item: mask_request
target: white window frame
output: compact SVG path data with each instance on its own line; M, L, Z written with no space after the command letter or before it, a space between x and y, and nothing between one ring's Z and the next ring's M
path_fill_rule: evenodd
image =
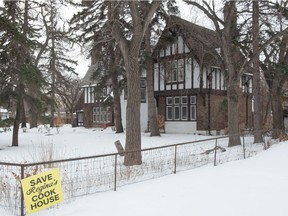
M190 120L196 120L197 118L197 108L196 103L197 105L197 100L196 96L190 96Z
M188 120L188 106L184 106L186 105L182 106L181 107L181 120ZM184 117L183 112L184 114L183 109L186 109L186 113L185 111L186 115Z

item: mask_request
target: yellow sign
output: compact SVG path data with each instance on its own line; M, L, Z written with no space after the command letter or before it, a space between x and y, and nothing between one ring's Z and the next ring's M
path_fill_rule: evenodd
M63 196L62 191L59 168L57 168L26 178L21 180L22 188L24 196L26 207L28 214L34 213L59 203L64 200Z

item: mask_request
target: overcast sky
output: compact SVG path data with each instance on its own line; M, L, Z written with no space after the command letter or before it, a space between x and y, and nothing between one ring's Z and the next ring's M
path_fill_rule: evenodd
M203 13L199 12L195 12L195 9L192 9L192 7L188 5L181 0L176 0L177 3L179 7L181 17L186 19L191 22L208 27L212 28L212 26ZM78 61L78 66L76 67L76 71L82 79L86 73L89 67L90 63L90 59L87 59L87 50L83 49L82 51L79 49L74 49L76 50L71 50L70 54L73 59ZM62 7L60 11L63 11L63 15L65 15L66 19L70 19L76 11L75 9ZM3 0L0 0L0 6L3 6ZM221 0L215 0L218 1L221 3Z
M213 28L212 24L211 24L204 14L198 11L198 12L190 6L181 0L176 0L177 3L179 7L180 12L180 16L185 19L189 21L209 28ZM86 73L89 67L90 63L90 59L86 59L85 54L83 53L77 53L79 54L75 54L77 58L78 62L79 65L78 65L76 70L80 77L83 77ZM221 0L216 0L217 3L219 1L219 6L221 2Z

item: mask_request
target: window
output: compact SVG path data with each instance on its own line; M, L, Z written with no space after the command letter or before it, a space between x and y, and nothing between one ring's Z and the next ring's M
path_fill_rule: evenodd
M218 67L211 67L211 73L210 71L211 81L211 88L213 89L222 90L226 90L225 75L223 71ZM207 88L209 88L209 86L207 83Z
M180 106L174 106L174 120L180 120Z
M174 97L167 97L166 100L166 120L171 120L182 121L189 120L189 111L190 113L190 120L196 120L196 96L190 96L190 101L188 100L189 98L188 96L176 96ZM190 112L189 110L190 108Z
M93 123L106 123L111 121L110 118L111 118L110 115L111 117L110 111L110 107L93 107Z
M165 53L164 49L161 49L160 51L160 55L159 53L160 57L162 57L166 54Z
M188 120L188 114L187 109L188 111L187 106L182 106L181 109L181 120Z
M166 83L184 82L184 60L182 59L178 59L180 60L175 60L167 62L166 65Z
M174 105L179 105L180 103L180 97L174 97Z
M176 42L172 44L171 47L172 51L172 55L176 54L177 52L177 43Z
M191 96L190 99L190 105L191 103L190 108L190 120L196 120L196 96Z
M188 97L186 96L182 96L181 99L181 120L188 120L188 108L187 103L188 105Z
M166 100L166 116L167 120L173 120L173 98L171 97L167 97Z
M211 67L211 71L212 79L211 78L212 89L221 89L221 81L218 79L221 79L221 69L216 67Z
M141 98L141 103L146 103L146 80L145 78L141 78L140 80L140 84Z

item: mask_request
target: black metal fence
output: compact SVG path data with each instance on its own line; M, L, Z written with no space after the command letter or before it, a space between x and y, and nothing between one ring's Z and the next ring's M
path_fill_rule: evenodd
M37 174L52 168L59 168L61 174L62 188L66 202L78 196L109 190L114 190L124 185L141 181L155 178L185 170L191 169L205 165L210 164L216 165L230 161L242 159L253 156L266 148L265 143L261 144L252 144L254 137L243 136L241 145L227 149L228 143L228 136L214 138L194 141L146 149L141 150L143 164L135 166L124 166L124 157L117 153L108 154L86 157L26 164L6 163L0 163L0 189L1 193L0 200L0 205L11 211L13 215L25 215L25 206L21 189L20 180L29 176Z

